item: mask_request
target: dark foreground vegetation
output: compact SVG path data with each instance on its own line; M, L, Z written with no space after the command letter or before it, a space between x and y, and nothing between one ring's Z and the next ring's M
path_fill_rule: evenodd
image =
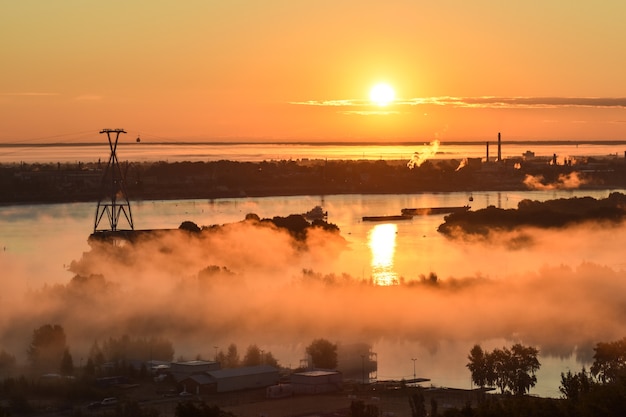
M406 161L351 161L293 160L253 162L218 161L202 162L181 162L123 163L129 199L179 199L293 195L369 194L497 190L522 190L542 188L566 188L589 187L617 188L626 186L626 159L616 157L611 159L583 158L574 165L550 165L547 159L525 160L521 158L487 163L476 160L428 160L409 169ZM0 164L0 203L94 201L100 197L101 181L106 163L81 163L31 164Z
M253 389L242 392L199 394L182 397L177 394L181 389L169 374L159 374L165 379L158 378L144 363L128 358L141 356L149 348L152 360L173 361L173 344L166 339L119 337L94 342L85 363L76 366L66 342L64 329L59 325L44 325L34 330L27 351L29 364L21 368L16 365L15 357L3 350L0 354L0 374L5 375L0 382L0 417L51 415L63 416L178 417L226 417L239 415L225 410L229 404L251 404L251 409L262 402L269 401L280 404L281 399L265 400L263 389ZM378 417L383 415L381 397L386 405L392 402L405 404L406 416L417 417L435 416L462 417L548 417L621 417L626 409L626 337L617 341L596 343L591 370L561 373L560 398L542 398L525 395L536 382L535 372L540 368L537 349L519 344L487 352L477 345L469 351L467 367L478 389L466 390L411 386L401 380L398 384L366 384L359 382L346 382L341 393L310 396L315 403L331 396L351 399L348 407L320 415L354 417ZM215 359L228 368L266 364L278 367L278 362L270 352L263 352L253 343L241 359L236 345L231 344L226 351L216 352ZM316 368L334 369L337 365L337 346L325 339L314 339L306 349ZM40 374L45 369L49 369L55 362L58 373ZM490 385L499 388L499 393L489 393ZM292 410L292 416L301 415L298 410Z

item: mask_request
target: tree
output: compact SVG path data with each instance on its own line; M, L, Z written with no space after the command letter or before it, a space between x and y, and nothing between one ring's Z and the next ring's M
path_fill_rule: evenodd
M8 353L3 349L0 353L0 375L5 376L12 373L16 365L16 357Z
M63 357L62 358L60 367L60 371L62 375L73 375L74 371L74 365L72 357L69 351L70 350L66 348L63 353Z
M533 387L537 381L535 373L539 369L540 364L537 358L539 350L516 343L510 350L505 347L501 349L496 348L490 353L485 353L480 346L476 345L471 349L467 366L472 374L472 380L481 387L487 385L496 385L502 393L510 391L517 395L523 395Z
M222 367L227 368L235 368L240 366L240 358L238 352L237 347L233 342L228 346L227 355L220 351L218 356L218 360L222 366Z
M59 325L54 325L46 324L34 330L31 343L27 351L28 358L35 369L40 370L54 371L58 370L66 348L66 336L63 328Z
M568 370L567 374L561 373L561 384L559 387L559 391L563 394L564 398L576 402L581 398L581 396L589 392L593 382L584 367L583 367L582 371L576 374L572 374L572 372Z
M536 348L529 346L524 346L518 343L512 346L510 353L510 365L511 375L510 377L511 383L510 387L515 395L522 395L529 391L531 387L535 386L537 382L536 373L540 367L540 363L537 358L539 352Z
M484 387L492 383L488 376L491 370L488 366L487 361L487 354L483 350L481 346L477 344L472 348L468 357L469 363L466 365L470 371L472 380L475 384L481 387Z
M194 233L198 233L201 232L201 228L198 225L191 221L183 221L179 227L180 230L183 230Z
M245 366L254 366L262 364L262 356L261 351L256 344L251 344L248 348L244 357L242 365Z
M594 361L590 369L592 374L596 377L603 383L609 383L615 381L621 376L626 376L626 337L620 340L611 342L598 342L595 348Z
M268 351L269 352L264 353L262 363L266 365L275 366L273 367L278 367L278 360L274 357L272 353Z
M337 345L325 339L321 338L319 339L315 339L306 349L306 353L310 355L313 367L325 369L335 369L337 366Z

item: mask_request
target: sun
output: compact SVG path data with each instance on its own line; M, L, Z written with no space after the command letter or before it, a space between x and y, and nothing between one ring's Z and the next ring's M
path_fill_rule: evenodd
M395 97L395 92L392 86L386 83L378 83L371 88L370 93L370 100L375 104L379 106L385 106L389 104L394 101Z

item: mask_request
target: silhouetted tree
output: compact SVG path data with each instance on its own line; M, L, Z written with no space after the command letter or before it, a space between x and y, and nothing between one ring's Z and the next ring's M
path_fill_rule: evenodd
M263 364L272 366L277 367L278 367L278 360L274 357L272 353L268 351L269 352L264 353L262 361Z
M15 356L11 355L4 350L0 351L0 376L5 377L13 372L16 364L16 360Z
M585 394L589 392L593 382L584 367L581 372L574 374L568 370L567 374L561 373L561 384L559 387L559 391L563 394L564 398L576 402Z
M481 346L477 344L472 348L468 357L469 363L466 365L470 371L472 380L475 384L481 387L484 387L492 383L492 378L489 378L490 371L492 371L492 367L487 362L487 354L483 350Z
M62 375L73 375L74 371L74 365L72 357L69 351L70 350L66 348L63 353L63 355L60 366L60 371Z
M260 350L256 344L253 344L249 346L243 359L242 366L254 366L262 364L262 355Z
M531 346L524 346L518 343L512 346L509 359L510 363L511 379L512 383L510 387L515 395L522 395L529 391L531 387L535 386L537 381L536 374L540 367L540 363L537 358L539 351L535 348Z
M174 348L170 340L155 337L147 338L133 338L126 335L119 338L110 338L104 342L101 350L105 359L109 361L118 361L132 359L153 360L172 361L174 354Z
M221 351L219 356L219 361L224 368L237 368L240 364L240 358L237 347L233 342L228 347L227 352L228 353L224 355Z
M595 348L594 361L590 369L592 374L598 378L601 382L606 383L614 381L621 377L626 376L626 337L620 340L611 342L598 342Z
M537 358L539 350L516 343L510 350L505 347L501 349L496 348L490 353L485 353L479 345L475 345L470 352L468 367L472 375L472 379L477 385L482 386L495 384L503 394L508 389L515 394L522 395L537 383L535 372L539 369L540 364Z
M201 232L201 228L196 224L194 222L188 221L183 221L179 227L180 230L185 230L189 232L197 233Z
M306 352L311 358L313 366L317 368L330 369L335 369L337 366L337 345L325 339L321 338L320 339L316 339L306 348Z
M40 371L46 370L49 371L54 371L58 370L66 348L66 336L63 328L59 325L52 325L48 324L34 330L31 343L27 351L28 358L34 368Z

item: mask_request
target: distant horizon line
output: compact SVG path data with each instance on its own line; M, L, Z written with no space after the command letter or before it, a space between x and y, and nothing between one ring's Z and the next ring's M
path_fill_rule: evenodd
M134 145L138 146L147 145L214 145L221 146L244 145L301 145L324 146L362 146L367 145L390 146L399 146L403 145L412 146L417 146L428 145L436 140L429 141L175 141L153 141L131 142L121 142L117 145ZM588 145L613 145L626 144L626 139L620 140L595 140L591 139L579 140L566 139L562 140L551 139L549 140L537 139L531 140L502 140L501 143L514 144L577 145L583 144ZM63 142L25 143L0 143L0 147L61 147L84 146L108 146L108 142L75 142L71 143ZM461 145L483 145L486 143L497 143L498 139L490 140L473 140L465 141L461 140L447 141L438 140L440 145L452 145L456 146Z

